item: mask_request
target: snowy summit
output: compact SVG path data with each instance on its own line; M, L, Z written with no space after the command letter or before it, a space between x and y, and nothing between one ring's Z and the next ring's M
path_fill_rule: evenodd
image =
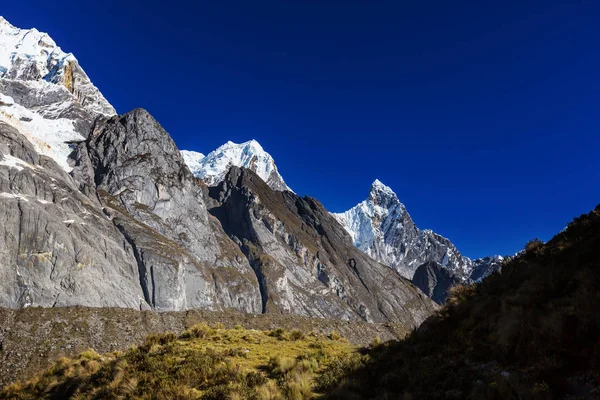
M251 140L240 144L237 144L230 141L211 152L206 157L201 153L185 150L181 151L183 157L186 163L194 175L202 179L210 186L214 186L221 182L225 177L227 173L232 166L247 168L253 171L269 185L272 189L281 191L286 190L291 191L279 173L272 156L264 150L260 144L255 140Z
M73 54L62 51L48 34L41 32L34 28L29 30L19 29L0 16L0 120L14 127L28 139L35 147L37 152L53 159L65 170L70 172L68 157L71 152L68 142L84 140L88 133L95 118L100 115L111 116L116 114L114 109L91 82Z
M62 85L78 99L80 104L90 113L111 116L116 114L114 109L91 82L72 53L65 53L47 33L40 32L34 28L29 30L16 28L0 15L0 78L25 81L42 81Z
M422 230L417 227L394 191L379 180L375 180L372 184L367 199L345 212L333 215L349 233L355 246L382 263L389 266L405 277L411 280L418 267L430 261L437 263L459 281L478 281L501 266L502 257L497 256L490 258L472 260L460 254L456 247L446 238L430 230Z

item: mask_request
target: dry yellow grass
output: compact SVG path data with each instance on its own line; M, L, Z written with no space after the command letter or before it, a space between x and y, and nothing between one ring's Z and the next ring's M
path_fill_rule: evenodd
M316 382L326 375L329 366L355 354L357 348L337 335L302 334L296 331L287 332L281 329L270 331L246 330L241 327L226 330L221 323L215 326L195 325L179 336L170 333L149 335L143 344L123 352L117 352L101 355L90 349L71 359L62 359L44 373L27 382L16 383L5 388L0 394L0 398L17 399L101 398L106 399L150 398L199 399L308 399L320 397Z

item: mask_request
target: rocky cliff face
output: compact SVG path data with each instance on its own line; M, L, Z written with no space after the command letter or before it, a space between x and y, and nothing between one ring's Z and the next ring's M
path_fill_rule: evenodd
M334 316L345 319L359 318L373 322L390 320L401 321L408 325L417 325L435 308L429 300L407 280L388 268L373 260L353 246L349 235L318 201L307 197L301 198L291 192L275 192L252 171L233 167L220 185L210 189L210 195L215 201L210 210L221 222L224 229L241 248L256 273L260 284L263 310L267 312L294 312L309 316Z
M440 304L444 303L448 297L450 288L459 282L456 278L452 276L448 270L444 268L439 264L433 261L428 261L417 268L413 277L412 282L421 290L435 301Z
M200 307L210 309L232 308L252 312L260 311L256 279L246 259L209 215L203 200L202 183L191 174L172 139L156 121L144 110L138 109L119 117L98 120L88 139L77 147L77 164L74 174L81 177L84 192L96 193L109 217L131 247L137 264L144 301L155 310L176 310Z
M0 237L0 307L53 306L73 305L139 307L140 290L138 270L130 249L118 230L102 211L101 205L96 198L86 196L78 190L76 182L50 158L38 154L31 143L13 127L0 122L0 216L2 233Z

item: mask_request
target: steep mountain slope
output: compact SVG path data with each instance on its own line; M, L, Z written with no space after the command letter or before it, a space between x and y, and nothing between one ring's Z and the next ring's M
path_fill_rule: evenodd
M600 360L600 257L600 205L590 213L579 217L547 243L531 242L524 253L504 265L501 273L494 273L480 284L453 289L447 305L406 340L391 343L368 352L372 360L354 373L344 376L341 387L331 394L332 399L392 398L517 399L600 399L600 375L598 367Z
M220 185L210 189L210 196L216 200L210 211L220 220L225 230L238 244L249 260L259 279L264 310L281 310L315 316L333 315L339 318L352 319L359 317L367 321L401 321L408 325L417 325L435 308L432 302L406 280L384 266L371 259L353 246L346 232L318 201L307 197L301 198L289 191L281 192L273 190L251 171L233 167Z
M449 294L452 287L458 284L457 280L451 276L450 272L434 261L428 261L417 268L413 277L412 282L427 295L437 302L441 304L445 302Z
M454 245L447 239L430 230L420 230L415 224L406 209L392 189L377 180L372 185L367 199L344 213L333 214L336 219L345 227L352 237L354 245L375 259L399 272L404 277L412 279L415 272L420 266L430 261L436 262L446 269L456 282L464 282L480 280L501 266L502 257L496 256L492 258L472 260L461 255Z
M272 156L264 150L260 144L255 140L252 140L239 144L234 143L230 141L205 156L203 154L191 151L181 151L186 163L194 175L202 179L210 186L214 186L223 181L227 173L232 166L249 169L256 173L263 180L274 190L291 190L285 183L283 179L279 173Z

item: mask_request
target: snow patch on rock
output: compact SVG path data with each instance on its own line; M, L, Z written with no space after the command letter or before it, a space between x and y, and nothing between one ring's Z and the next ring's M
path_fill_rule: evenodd
M49 157L55 160L65 171L69 172L72 168L68 162L68 156L72 151L67 141L81 141L85 139L81 134L76 131L72 120L62 118L54 119L47 119L36 113L29 110L21 105L15 104L8 106L4 106L0 103L0 121L5 122L14 127L28 139L34 146L38 153Z

